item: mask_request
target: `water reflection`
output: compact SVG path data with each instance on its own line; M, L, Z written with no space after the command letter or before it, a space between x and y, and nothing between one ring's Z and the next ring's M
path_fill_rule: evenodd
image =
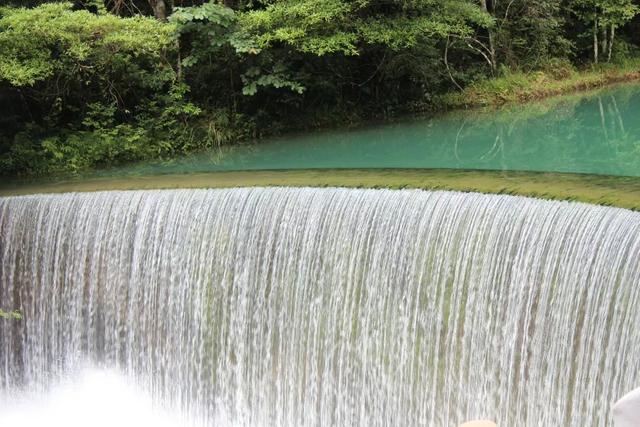
M457 112L428 119L417 119L379 126L372 126L355 130L343 130L296 135L273 139L256 144L222 148L202 154L161 163L144 164L109 172L109 174L134 174L244 170L330 168L433 168L565 172L628 176L640 176L640 121L636 120L640 109L640 85L625 85L587 95L570 96L494 111Z

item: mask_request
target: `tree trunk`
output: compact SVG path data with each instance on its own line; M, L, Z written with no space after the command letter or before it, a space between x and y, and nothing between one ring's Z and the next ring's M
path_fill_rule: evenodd
M166 0L149 0L149 3L154 12L155 18L161 21L166 21L167 19L167 7L165 1Z
M600 51L604 56L608 51L608 46L607 44L609 39L608 37L607 30L608 30L606 26L602 24L601 29L601 38L600 42L601 46Z
M598 62L598 22L597 18L594 18L593 42L594 63L597 64Z
M609 37L608 49L607 58L607 62L610 62L612 57L612 52L615 34L615 26L612 24L610 28Z
M491 70L493 74L496 69L496 53L494 41L494 35L491 29L487 29L488 35L488 48L490 61ZM480 4L483 11L492 16L493 15L489 8L487 4L487 0L480 0Z
M489 30L489 45L491 64L492 72L495 72L496 68L496 54L494 42L494 38L493 34L491 30Z
M453 76L449 65L448 58L448 52L450 45L450 38L451 37L447 36L444 53L444 63L450 79L457 88L461 91L464 89L458 84L458 83Z

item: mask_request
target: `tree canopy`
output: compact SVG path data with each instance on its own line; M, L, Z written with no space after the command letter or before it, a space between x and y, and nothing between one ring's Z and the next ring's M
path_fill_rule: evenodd
M601 62L615 62L637 57L640 40L639 0L313 0L77 0L73 3L32 0L10 2L0 9L0 165L4 174L32 174L73 171L151 157L164 157L288 129L325 125L358 117L384 116L437 107L439 96L514 70L559 70Z

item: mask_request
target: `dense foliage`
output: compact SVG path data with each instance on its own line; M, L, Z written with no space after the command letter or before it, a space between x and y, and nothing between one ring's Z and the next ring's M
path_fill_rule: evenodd
M487 79L517 71L548 70L560 76L578 66L603 62L619 62L637 55L640 33L639 0L333 0L231 0L204 2L197 0L78 0L74 3L32 0L10 2L0 9L0 164L3 174L38 174L80 170L139 159L164 157L297 127L310 127L431 108L445 94Z
M71 11L66 4L48 4L32 9L3 9L0 21L0 97L4 111L0 119L2 134L2 169L14 172L33 172L83 169L95 165L157 155L172 149L171 135L179 131L179 121L197 114L201 110L184 99L186 88L177 81L173 66L176 48L172 28L147 17L122 18L109 14L97 16L86 11Z

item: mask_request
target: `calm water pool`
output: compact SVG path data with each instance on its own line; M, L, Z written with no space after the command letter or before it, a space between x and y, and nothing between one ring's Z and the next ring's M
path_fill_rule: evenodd
M247 170L341 168L399 168L561 172L640 177L640 84L628 84L588 94L568 96L499 110L458 112L427 119L422 118L352 130L343 130L288 136L165 162L142 164L107 172L116 175L125 174L172 173Z

